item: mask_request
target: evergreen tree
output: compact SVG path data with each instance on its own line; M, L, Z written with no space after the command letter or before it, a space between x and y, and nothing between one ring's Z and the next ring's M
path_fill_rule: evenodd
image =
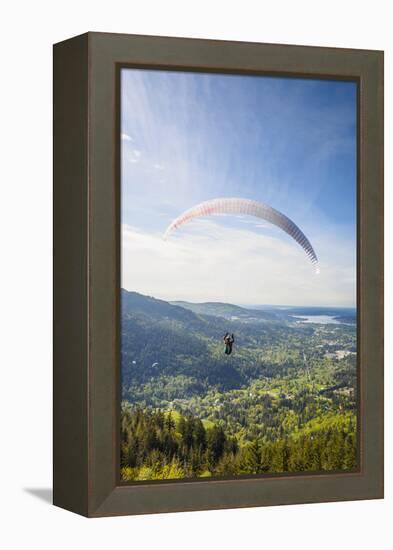
M255 439L252 443L247 446L243 454L242 461L242 469L245 473L250 474L257 474L261 472L261 450L258 443Z

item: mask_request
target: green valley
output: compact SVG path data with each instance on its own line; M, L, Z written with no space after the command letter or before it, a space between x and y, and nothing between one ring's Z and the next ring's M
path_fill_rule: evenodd
M122 370L122 436L121 469L123 481L264 474L287 472L354 470L357 465L357 401L356 318L354 310L335 308L300 308L264 306L253 308L221 303L193 304L185 302L168 302L122 290L121 300L122 308L121 360ZM223 336L227 331L235 335L233 354L226 356L223 351Z

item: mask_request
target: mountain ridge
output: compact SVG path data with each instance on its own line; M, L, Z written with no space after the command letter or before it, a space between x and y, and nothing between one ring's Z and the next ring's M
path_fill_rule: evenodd
M122 314L132 313L141 312L160 317L167 315L180 320L189 321L198 319L200 320L207 316L214 318L221 317L227 320L234 320L242 322L272 321L279 320L288 315L284 312L281 316L274 312L247 308L233 304L224 302L206 302L194 303L186 301L167 301L133 291L129 291L125 289L121 289L121 298ZM197 317L192 318L190 313Z

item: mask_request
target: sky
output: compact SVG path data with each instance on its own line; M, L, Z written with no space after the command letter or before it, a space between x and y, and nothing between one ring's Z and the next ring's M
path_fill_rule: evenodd
M356 299L356 84L352 82L308 79L130 69L121 71L121 173L122 287L164 300L221 301L245 305L267 304L354 307ZM162 238L167 226L185 210L203 201L221 197L243 197L267 203L293 220L307 236L319 258L320 274L316 273L301 247L280 229L262 220L245 216L219 215L196 219L175 231L167 241Z

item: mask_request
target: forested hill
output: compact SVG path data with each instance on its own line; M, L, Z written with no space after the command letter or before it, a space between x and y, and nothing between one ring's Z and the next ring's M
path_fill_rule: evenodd
M213 384L222 389L238 387L245 382L245 378L237 368L222 359L222 339L226 330L236 331L237 326L221 318L199 315L181 307L133 292L123 290L121 295L122 313L122 375L123 395L133 401L141 384L145 384L153 378L157 379L157 392L163 377L177 377L175 385L178 390L174 394L179 397L206 391L209 385Z
M217 302L194 303L182 301L178 301L176 302L169 302L173 305L176 305L201 315L208 315L222 317L226 319L242 321L247 322L268 321L280 320L284 315L279 316L275 313L256 309L252 310L232 304Z
M186 323L194 322L198 320L193 313L183 308L158 299L140 294L136 292L130 292L122 289L121 294L121 305L123 318L140 314L146 315L155 320L170 319Z

